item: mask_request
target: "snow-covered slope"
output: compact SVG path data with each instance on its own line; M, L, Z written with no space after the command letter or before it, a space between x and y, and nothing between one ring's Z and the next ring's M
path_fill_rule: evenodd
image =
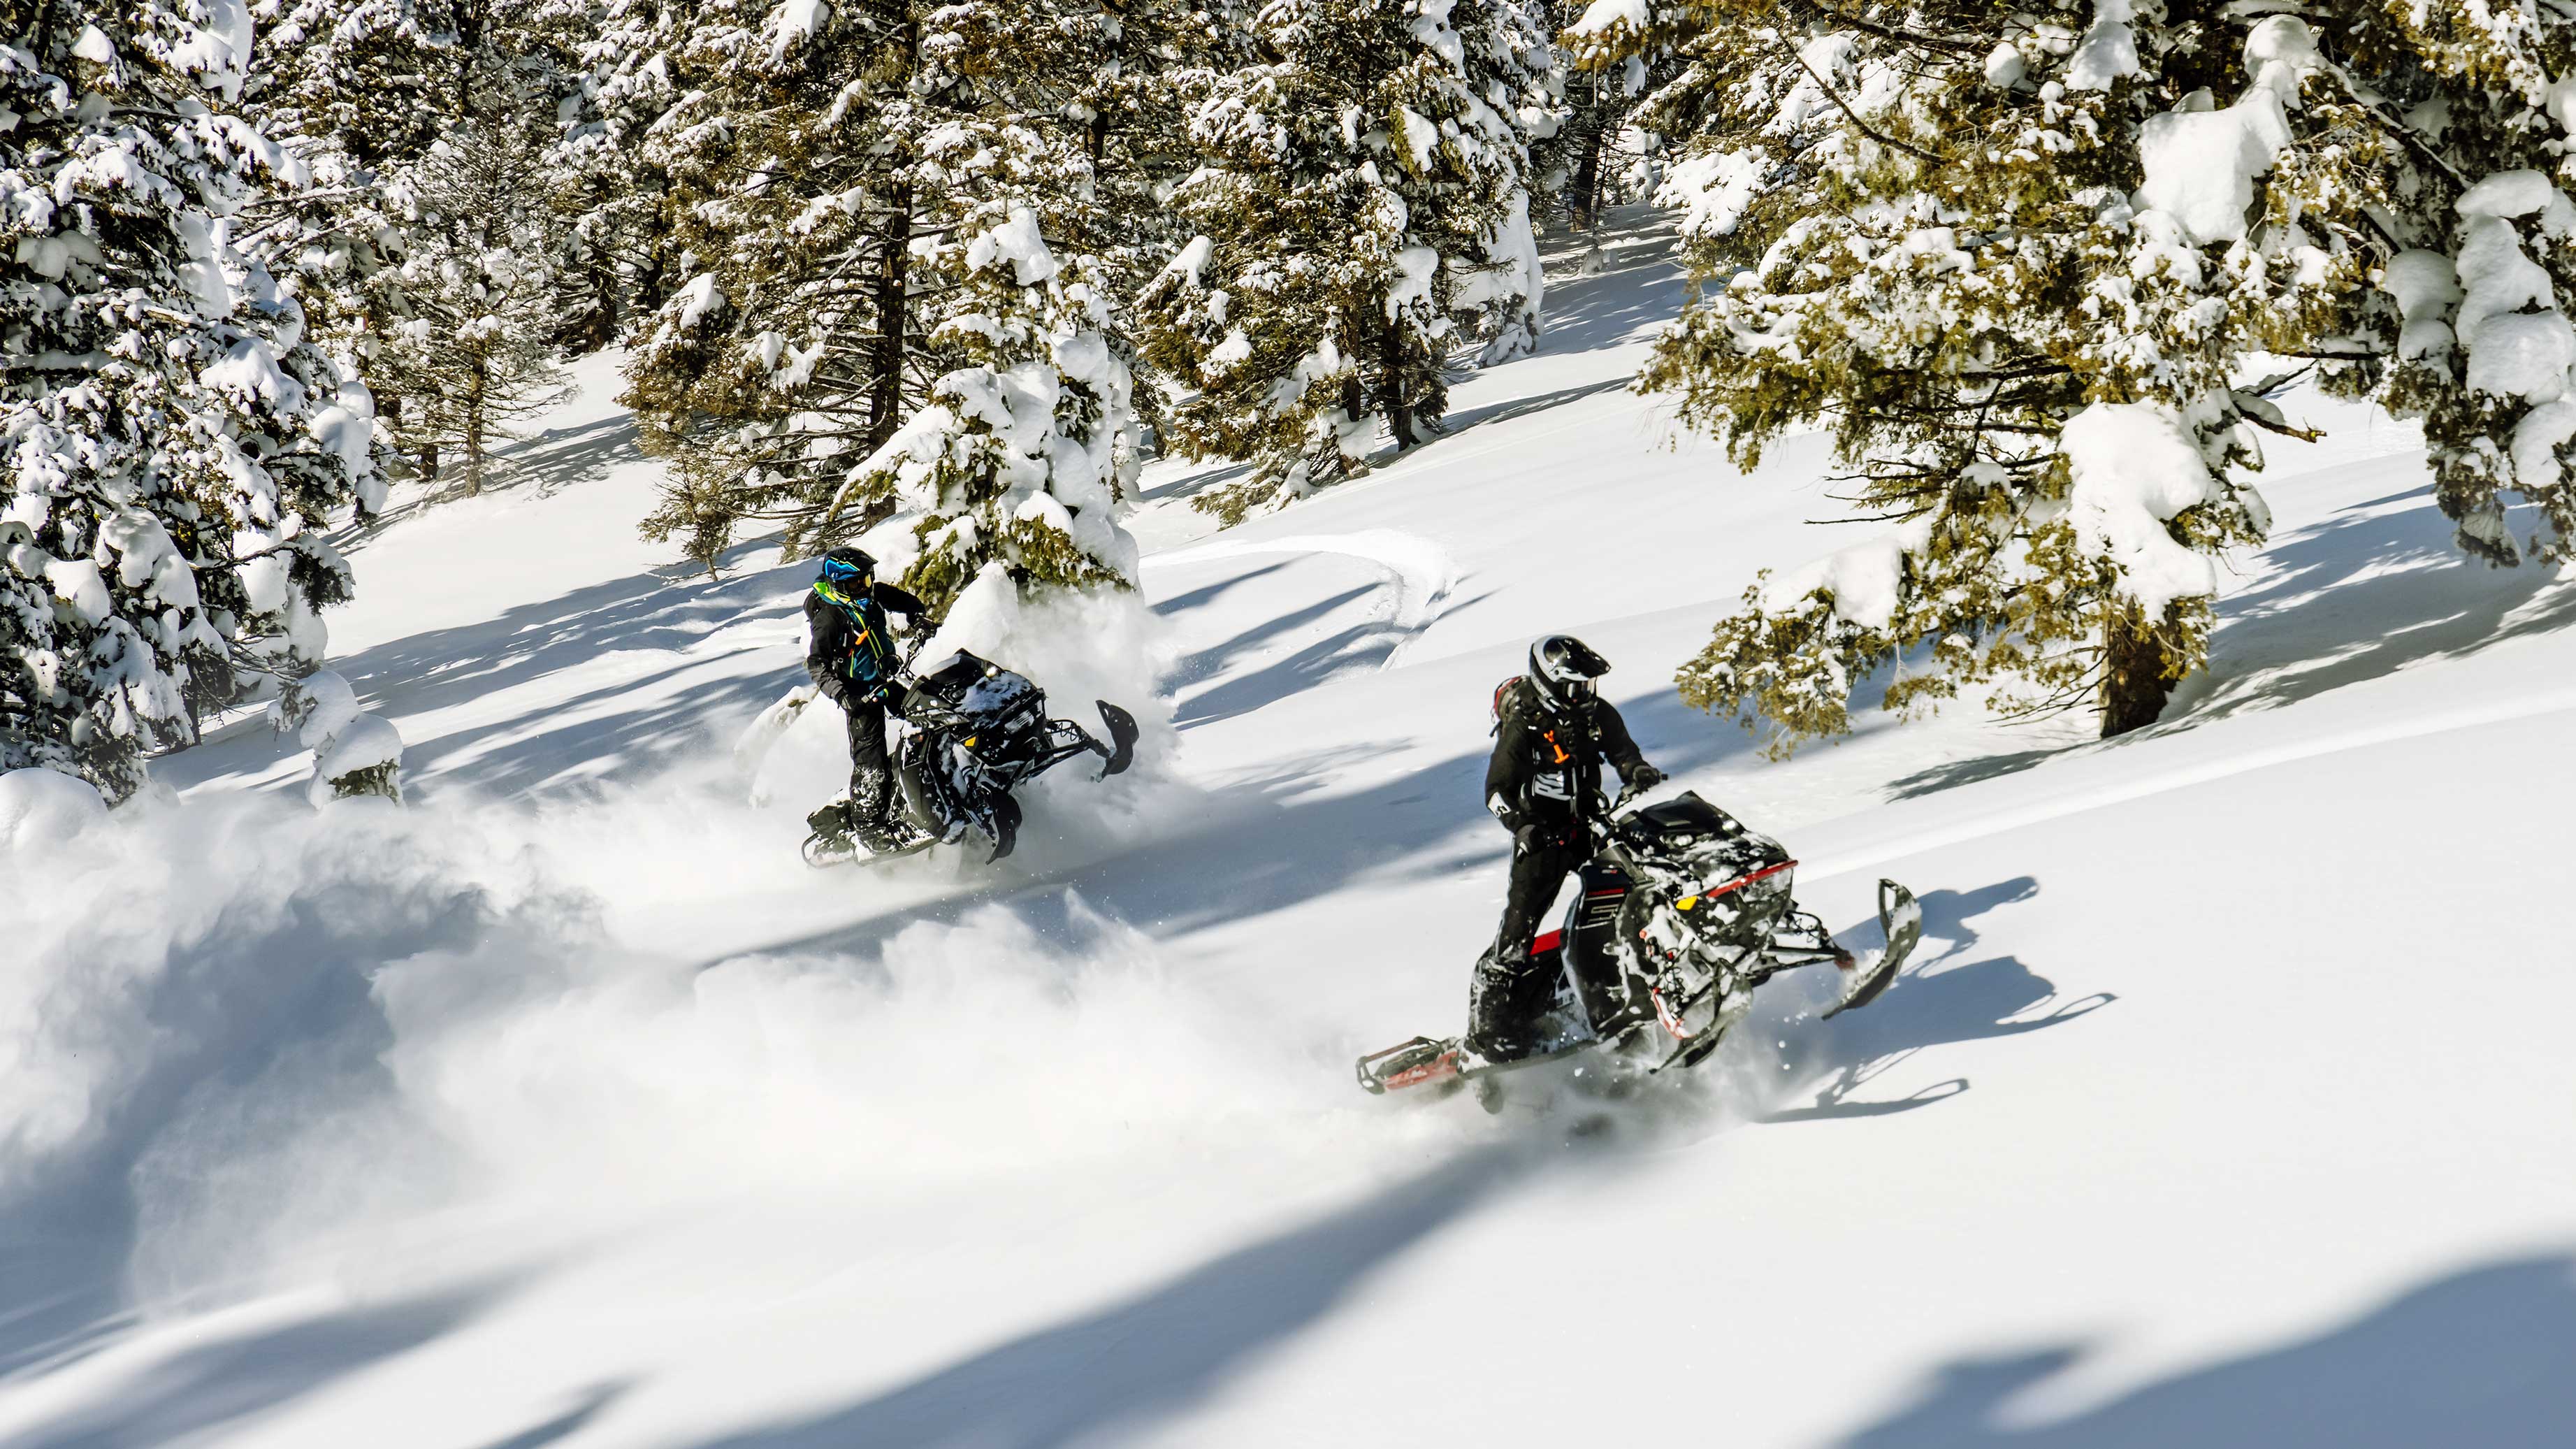
M2576 586L2461 562L2432 506L2409 429L2309 399L2330 441L2274 458L2275 543L2230 581L2214 668L2152 731L2101 745L2075 720L2008 729L1965 709L1766 763L1743 733L1678 705L1667 681L1755 571L1840 544L1818 447L1794 442L1746 479L1622 386L1679 289L1656 234L1638 231L1601 275L1553 284L1546 350L1461 384L1450 436L1362 480L1220 535L1185 500L1226 470L1157 470L1137 522L1167 718L1134 778L1044 781L1013 862L809 873L792 847L839 765L828 719L791 734L751 803L727 756L740 724L799 677L801 570L749 545L713 581L633 537L654 482L595 362L507 487L403 514L356 548L363 599L332 620L338 666L407 739L411 810L302 807L300 758L251 720L156 768L187 800L11 861L0 939L0 1443L15 1445L830 1446L1654 1441L1756 1445L2537 1445L2576 1442L2576 975L2563 937ZM1866 1012L1815 1021L1822 984L1783 979L1710 1068L1580 1134L1572 1106L1375 1101L1350 1085L1353 1054L1458 1023L1467 964L1494 924L1504 841L1477 807L1489 693L1536 632L1577 630L1617 663L1608 682L1650 757L1798 850L1803 898L1860 940L1880 874L1922 894L1929 933L1917 966Z

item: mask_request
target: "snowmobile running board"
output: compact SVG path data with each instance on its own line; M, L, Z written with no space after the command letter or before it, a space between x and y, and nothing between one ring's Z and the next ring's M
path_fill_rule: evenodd
M940 838L926 836L889 851L873 852L860 847L844 854L834 850L821 849L816 837L808 835L802 850L807 864L816 869L831 869L843 866L877 864L924 853L943 842Z

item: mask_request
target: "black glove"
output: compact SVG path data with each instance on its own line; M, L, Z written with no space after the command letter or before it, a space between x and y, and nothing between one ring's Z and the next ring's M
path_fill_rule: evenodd
M1628 781L1629 790L1640 793L1655 788L1666 782L1668 776L1650 764L1640 763Z

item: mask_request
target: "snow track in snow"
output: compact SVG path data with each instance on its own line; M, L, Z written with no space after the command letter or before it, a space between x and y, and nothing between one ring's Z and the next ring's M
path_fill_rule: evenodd
M1848 854L1801 866L1801 880L1813 883L1956 845L1997 836L2069 816L2123 804L2321 756L2567 711L2576 711L2576 689L2561 689L2387 722L2377 726L2333 732L2272 747L2227 754L2213 760L2125 780L2102 788L2062 794L2026 805L1872 844Z
M1154 565L1178 565L1246 555L1277 553L1329 553L1361 559L1387 570L1395 597L1385 621L1403 635L1381 664L1382 669L1394 668L1408 646L1441 617L1460 579L1460 570L1446 551L1429 539L1402 530L1374 529L1342 534L1306 534L1254 540L1230 540L1192 546L1149 557Z

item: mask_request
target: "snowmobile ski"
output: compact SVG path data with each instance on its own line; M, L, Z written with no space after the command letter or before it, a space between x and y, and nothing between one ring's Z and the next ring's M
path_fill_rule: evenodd
M1879 958L1850 982L1838 1003L1822 1014L1825 1020L1873 1001L1893 982L1922 936L1922 912L1912 893L1897 882L1882 878L1879 884L1879 913L1886 944Z
M1140 736L1139 726L1130 711L1104 700L1095 700L1096 706L1110 735L1109 749L1105 753L1105 762L1098 778L1103 780L1124 772L1132 763L1135 746Z

